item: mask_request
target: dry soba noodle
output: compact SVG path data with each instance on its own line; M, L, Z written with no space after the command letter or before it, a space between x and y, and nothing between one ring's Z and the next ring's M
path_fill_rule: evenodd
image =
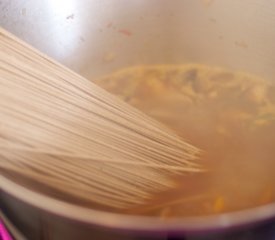
M181 139L171 130L98 87L94 84L62 66L22 42L2 29L0 37L0 168L3 175L9 177L19 176L29 179L29 189L35 183L39 183L53 190L85 200L116 208L124 208L144 202L153 193L173 187L174 183L169 176L181 173L201 171L199 166L195 163L199 150Z

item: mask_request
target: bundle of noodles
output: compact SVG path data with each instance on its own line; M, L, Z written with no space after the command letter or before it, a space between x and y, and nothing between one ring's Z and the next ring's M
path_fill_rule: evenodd
M179 173L200 171L200 166L194 161L198 156L199 150L181 139L174 133L161 124L135 109L99 87L56 62L19 40L1 28L0 33L0 172L12 172L67 194L92 202L116 208L124 208L141 203L153 193L167 189L173 186L172 176Z

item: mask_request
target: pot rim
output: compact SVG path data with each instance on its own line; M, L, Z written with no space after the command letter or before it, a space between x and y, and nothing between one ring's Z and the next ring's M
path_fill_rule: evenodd
M54 215L87 224L121 230L132 231L159 232L168 231L195 232L199 232L217 230L224 230L242 226L252 224L273 218L275 215L275 203L272 203L249 209L227 213L213 215L193 217L187 217L166 219L164 220L159 218L147 216L137 216L114 213L96 210L83 207L52 198L19 185L7 178L0 175L0 189L12 196L32 206L50 213Z

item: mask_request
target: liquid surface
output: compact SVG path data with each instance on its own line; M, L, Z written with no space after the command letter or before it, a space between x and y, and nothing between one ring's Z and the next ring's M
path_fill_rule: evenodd
M192 216L214 214L245 209L269 203L275 201L275 176L274 171L275 163L274 159L275 151L273 144L275 140L275 87L269 82L253 76L241 73L235 73L221 69L197 65L191 65L175 66L168 66L136 67L125 69L97 80L96 83L110 92L120 97L130 104L134 106L173 129L186 140L203 150L201 163L208 170L204 173L186 175L176 179L178 187L168 192L162 193L154 197L151 201L144 205L127 211L130 214L153 215L164 217Z

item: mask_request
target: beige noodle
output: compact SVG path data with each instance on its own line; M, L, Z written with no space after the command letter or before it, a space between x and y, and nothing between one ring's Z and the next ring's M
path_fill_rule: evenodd
M164 190L174 186L170 176L181 173L201 171L200 166L194 161L198 156L199 150L181 139L172 131L94 84L59 64L16 38L1 28L0 43L0 169L5 172L12 172L70 195L115 208L124 208L141 203L155 192Z

